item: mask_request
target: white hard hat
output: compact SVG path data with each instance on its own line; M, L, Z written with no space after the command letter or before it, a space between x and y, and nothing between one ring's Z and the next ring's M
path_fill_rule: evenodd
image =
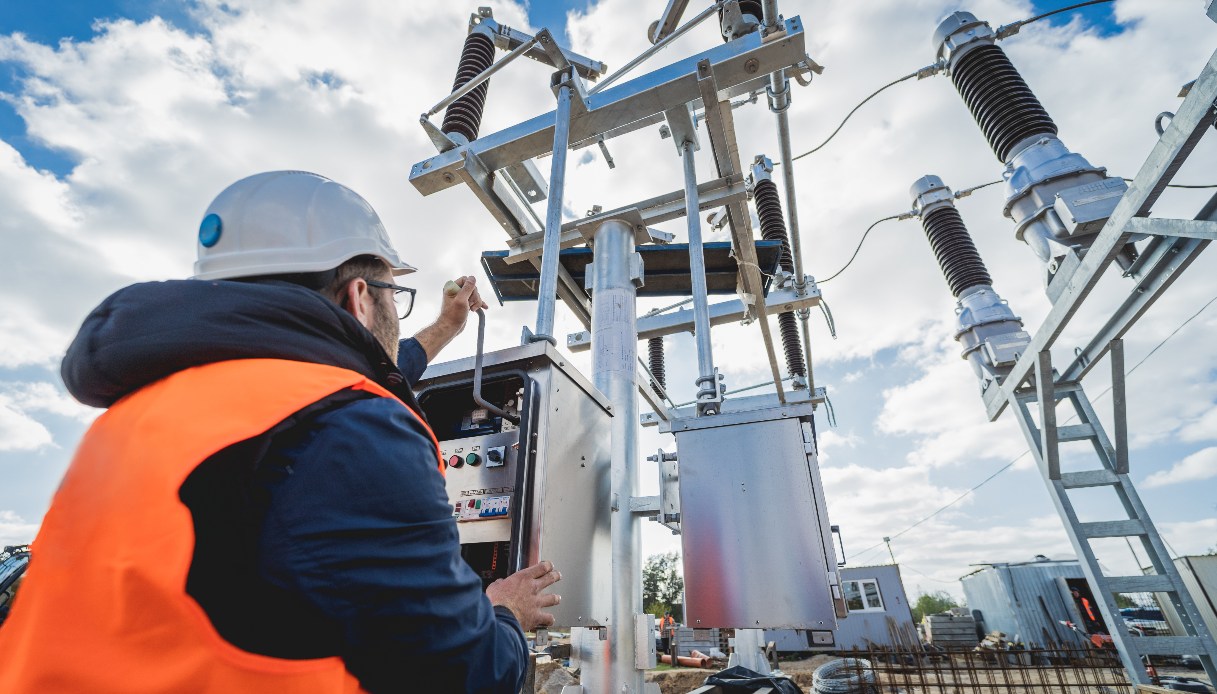
M394 275L408 274L416 269L402 261L393 247L377 214L363 198L350 189L322 176L302 171L273 171L254 175L236 182L219 194L207 209L199 229L194 279L226 279L283 274L319 272L333 269L350 259L364 254L379 257L391 266Z

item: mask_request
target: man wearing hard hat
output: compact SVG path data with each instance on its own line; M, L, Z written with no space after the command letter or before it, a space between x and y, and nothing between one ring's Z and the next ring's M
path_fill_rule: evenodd
M38 534L26 580L0 635L0 692L270 692L439 691L518 692L528 657L523 631L553 623L544 608L557 604L558 596L541 592L561 577L546 561L481 590L480 578L462 561L435 437L422 417L408 385L482 304L472 277L462 278L460 292L445 298L440 320L401 344L403 371L397 367L399 319L409 312L414 292L394 283L415 269L400 259L374 210L355 192L323 177L303 172L271 172L240 180L221 193L205 212L199 232L195 279L132 285L112 295L88 316L63 361L62 374L69 391L85 404L108 408L86 433Z

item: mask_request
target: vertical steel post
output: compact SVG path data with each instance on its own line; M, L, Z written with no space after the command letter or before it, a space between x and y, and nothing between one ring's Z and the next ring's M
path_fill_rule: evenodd
M795 288L802 295L805 291L805 282L793 168L793 157L788 112L791 101L789 83L784 70L770 74L769 104L776 117L782 174L785 192L787 219L795 277ZM800 327L809 394L814 397L815 387L809 326L810 309L802 309L796 314L800 321ZM777 0L762 0L762 25L765 33L778 25L779 19Z
M788 115L789 99L789 84L784 83L786 108L776 113L783 181L786 200L787 220L794 266L796 290L801 294L805 293L806 289L797 206L792 157L791 135ZM815 390L809 329L810 309L803 309L797 313L801 324L802 343L806 365L808 390L814 395Z
M562 213L571 109L571 87L564 83L557 92L554 138L544 239L536 324L533 341L544 339L556 344L553 336L556 307Z
M699 414L703 414L703 400L711 400L711 407L716 408L718 389L717 377L713 359L704 250L702 235L693 144L686 140L682 145L681 154L684 167L686 216L688 228L691 279L695 334L699 376L696 381L699 388L697 396ZM717 411L707 411L709 415Z
M584 653L593 658L607 655L612 664L606 668L602 662L583 666L583 685L586 691L596 694L642 694L644 672L635 668L636 642L633 617L642 613L640 517L630 512L630 499L637 495L639 458L638 426L636 293L641 267L635 259L634 232L631 225L620 220L609 220L599 225L594 234L594 258L592 270L592 365L594 385L608 398L612 406L611 492L612 496L611 538L612 554L611 582L613 597L607 649L587 648Z

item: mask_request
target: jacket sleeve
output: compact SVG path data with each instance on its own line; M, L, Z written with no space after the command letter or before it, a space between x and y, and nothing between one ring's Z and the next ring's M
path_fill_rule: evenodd
M417 339L410 337L399 342L398 363L398 368L406 377L411 386L420 380L428 364L427 355L421 344Z
M302 434L275 453L286 472L266 487L268 508L260 540L261 572L267 580L301 596L341 626L344 662L368 692L434 691L519 692L529 656L523 631L508 609L491 607L478 577L461 558L456 526L437 464L437 451L415 418L397 401L378 397L353 402L318 417Z

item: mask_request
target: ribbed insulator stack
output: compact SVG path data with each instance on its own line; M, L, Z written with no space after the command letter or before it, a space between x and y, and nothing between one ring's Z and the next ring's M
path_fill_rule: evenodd
M992 280L982 259L957 209L953 206L944 206L933 210L921 217L922 224L936 258L954 296L958 299L964 290L980 284L991 285Z
M779 266L783 271L793 274L794 269L788 236L777 188L771 179L759 179L754 185L753 194L763 239L782 242L782 246L779 258ZM785 312L780 314L778 319L782 342L789 373L802 377L806 377L806 367L803 356L799 330L794 312Z
M951 70L951 79L1001 162L1007 162L1014 146L1029 138L1040 135L1056 135L1057 127L1045 109L1000 47L991 44L972 47L960 56Z
M772 180L762 179L755 183L753 192L763 239L781 241L782 247L779 259L779 266L784 271L793 274L794 270L788 235L778 192L775 184Z
M662 388L666 389L666 377L664 345L662 336L648 339L649 367L650 371L656 383Z
M463 136L469 143L477 138L484 107L489 81L487 80L462 97L451 104L446 109L441 129L446 134ZM492 39L478 30L468 35L464 43L452 91L456 91L490 66L493 61L495 48Z

